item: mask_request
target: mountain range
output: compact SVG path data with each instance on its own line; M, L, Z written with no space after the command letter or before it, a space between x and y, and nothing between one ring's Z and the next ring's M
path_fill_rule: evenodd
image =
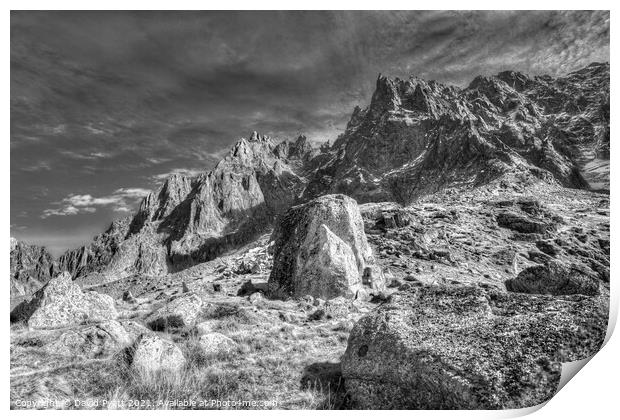
M586 67L561 77L539 76L531 77L515 71L505 71L491 77L477 76L465 89L412 77L406 80L379 75L369 106L365 108L356 107L343 133L331 143L313 146L303 134L293 141L279 141L257 133L238 141L213 169L195 177L172 175L156 190L143 199L137 212L131 217L115 221L88 245L66 252L56 261L41 247L26 245L11 238L11 296L30 294L57 272L66 271L90 284L100 284L136 274L155 276L175 272L212 259L230 250L248 243L270 230L277 217L293 205L303 203L325 194L343 193L360 202L394 202L404 206L434 192L471 190L494 181L545 182L571 188L609 192L609 63L593 63Z

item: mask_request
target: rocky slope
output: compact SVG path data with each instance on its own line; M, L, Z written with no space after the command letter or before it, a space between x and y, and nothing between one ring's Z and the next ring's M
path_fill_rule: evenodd
M391 202L359 204L366 237L376 264L384 270L387 290L369 300L338 297L327 300L306 295L284 300L270 298L266 292L274 263L270 234L204 263L163 275L135 275L104 284L82 287L83 293L97 292L113 297L117 317L82 325L47 329L26 328L22 323L11 324L11 401L61 397L70 403L76 399L110 400L110 395L118 395L121 400L145 400L144 404L156 404L158 400L264 399L277 398L279 408L359 408L416 407L501 408L533 405L554 395L562 362L595 354L605 333L609 298L609 197L605 194L570 189L523 177L506 176L470 191L445 191L424 197L410 207ZM64 307L66 288L49 287L37 308L51 314ZM167 370L150 381L132 373L141 370ZM545 288L532 281L532 272L542 272ZM89 305L69 306L77 316ZM509 291L517 278L519 293ZM580 277L565 277L577 268ZM575 288L571 278L587 288Z
M14 238L10 238L10 295L12 299L19 296L30 294L36 291L52 277L57 273L57 266L51 254L43 247L27 244Z

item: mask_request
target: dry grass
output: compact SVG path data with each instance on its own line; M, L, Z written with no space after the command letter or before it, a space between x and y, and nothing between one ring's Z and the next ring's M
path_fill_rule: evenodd
M203 353L195 331L191 329L159 333L163 338L174 341L184 354L188 363L180 374L163 371L153 375L140 374L129 368L120 355L104 361L85 361L67 360L65 365L56 364L43 375L49 388L51 381L62 385L61 389L48 389L23 377L11 378L12 399L45 398L45 394L70 396L82 400L91 399L126 402L109 408L150 409L181 408L239 408L235 407L213 407L209 405L212 400L229 401L278 401L278 407L241 407L247 408L320 409L344 408L346 404L338 369L339 359L346 347L350 322L308 323L285 323L278 318L276 310L256 310L251 307L228 306L204 313L202 319L212 322L213 330L227 335L238 345L236 350L208 356ZM43 354L37 354L36 339L19 333L13 341L20 353L20 357L41 358ZM165 403L173 401L195 401L196 407L177 407ZM325 370L312 371L313 366L323 365L331 367ZM83 408L69 405L68 408ZM140 404L129 404L129 400Z

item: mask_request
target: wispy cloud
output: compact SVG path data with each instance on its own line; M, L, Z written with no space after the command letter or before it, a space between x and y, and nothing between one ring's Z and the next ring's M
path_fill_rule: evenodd
M111 207L115 212L124 213L131 212L132 206L137 200L142 198L148 194L150 190L139 188L120 188L110 195L98 197L94 197L89 194L72 194L64 198L59 202L55 203L60 207L45 209L40 218L46 218L52 216L67 216L88 213L95 213L98 207Z

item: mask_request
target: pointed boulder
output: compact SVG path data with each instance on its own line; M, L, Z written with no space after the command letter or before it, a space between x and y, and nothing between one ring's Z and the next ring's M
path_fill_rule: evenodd
M118 316L112 297L94 292L83 292L78 285L73 282L69 273L65 272L49 282L33 295L32 299L17 306L11 313L11 322L26 321L29 327L37 329L44 329L59 328L71 325L89 322L96 322L114 319Z
M324 299L329 299L340 296L353 297L362 287L362 276L366 267L374 265L374 259L365 235L361 216L356 201L344 195L326 195L305 204L291 208L280 220L274 232L274 260L273 267L269 280L269 294L277 298L300 297L307 295ZM368 286L372 288L381 289L383 285L376 282Z

